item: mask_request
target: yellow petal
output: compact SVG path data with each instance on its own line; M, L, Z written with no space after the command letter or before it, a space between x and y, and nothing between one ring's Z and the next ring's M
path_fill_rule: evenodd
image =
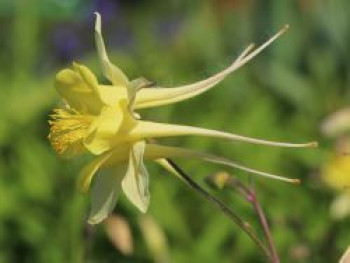
M250 53L249 52L253 47L253 45L249 45L238 57L230 66L218 73L204 80L191 84L174 88L150 88L141 90L137 95L135 103L135 109L154 107L174 103L188 99L198 95L210 89L227 77L227 76L241 67L258 54L273 42L280 36L288 29L288 24L285 27L273 36L259 47Z
M98 88L98 82L95 76L89 68L83 65L82 65L75 62L73 64L73 69L79 74L82 79L93 93L97 96L96 97L100 98L100 96Z
M100 14L96 12L95 14L96 18L95 23L95 40L99 58L103 71L104 74L107 79L110 80L113 85L118 86L122 86L126 88L128 87L129 81L125 74L116 66L110 62L106 51L104 42L101 31L101 18Z
M145 141L140 141L135 143L130 151L130 155L128 167L126 174L122 182L122 187L125 194L128 198L138 209L144 213L147 211L150 201L150 197L148 187L148 178L149 176L143 162L143 158L145 147Z
M92 72L86 67L75 63L72 69L66 69L62 70L56 75L55 84L55 88L62 98L66 100L69 105L75 110L79 112L87 113L92 114L98 114L103 104L100 98L98 90L98 84L96 79Z
M107 105L112 106L117 104L121 100L126 100L128 99L127 90L123 87L119 86L105 85L99 85L99 91L101 98L102 101Z
M81 172L78 178L77 185L78 190L83 193L87 192L89 190L92 179L94 175L103 164L112 156L113 152L108 152L96 158L91 162L84 167Z
M190 157L199 159L213 163L220 164L239 169L252 174L258 175L269 178L283 181L293 183L297 183L301 182L297 179L291 179L268 173L249 168L242 165L236 163L226 158L221 157L210 154L200 152L186 149L182 148L174 147L163 146L154 144L147 144L145 152L145 160L152 160L162 158L172 158L181 157L186 158Z
M91 125L91 129L90 134L84 141L84 145L92 154L98 155L104 152L109 150L113 147L114 143L113 143L116 135L123 121L123 117L124 115L122 109L117 105L113 107L107 106L103 107L100 114Z
M99 223L108 217L108 216L112 211L115 206L120 189L120 183L125 173L126 169L126 165L115 166L113 169L106 170L98 174L92 187L91 196L91 209L88 221L89 224L95 224Z
M192 135L205 136L225 139L238 141L242 141L254 144L260 144L272 146L285 147L316 147L318 143L314 142L298 144L289 143L269 141L265 140L247 137L240 135L227 133L219 131L187 126L167 124L158 123L143 121L138 121L137 124L130 133L129 136L133 139L164 137Z

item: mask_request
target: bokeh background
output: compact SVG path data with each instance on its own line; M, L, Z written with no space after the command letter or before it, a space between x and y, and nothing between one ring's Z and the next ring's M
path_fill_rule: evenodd
M53 88L54 74L74 61L89 65L104 83L98 66L93 37L93 11L102 13L104 35L112 61L119 65L131 78L143 76L165 86L176 86L201 79L224 68L251 42L261 43L288 23L291 27L288 33L252 61L207 93L185 102L142 112L145 118L159 121L192 125L270 139L297 142L317 140L321 143L319 149L283 149L239 143L231 144L212 139L185 137L165 140L170 145L183 146L215 153L238 161L253 168L302 179L302 185L292 185L265 179L255 179L259 199L267 215L278 252L283 262L336 262L350 243L350 222L347 213L350 203L344 201L334 209L334 202L347 191L346 187L329 187L333 179L332 170L339 177L350 178L348 137L350 124L350 113L345 110L349 106L350 94L350 21L348 0L201 0L182 1L142 0L0 0L0 262L265 262L264 258L253 242L235 225L219 211L179 180L152 164L148 165L151 176L151 206L147 215L141 214L122 196L113 214L104 224L92 227L85 225L89 206L89 197L76 193L75 181L84 159L64 160L55 155L48 142L48 116L59 99ZM247 182L248 174L193 160L179 160L178 164L189 174L257 228L261 237L256 217L249 204L233 191L209 189L203 179L216 172L225 171ZM343 110L340 121L334 113Z

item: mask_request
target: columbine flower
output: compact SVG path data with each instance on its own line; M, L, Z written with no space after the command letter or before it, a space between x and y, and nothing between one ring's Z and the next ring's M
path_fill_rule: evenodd
M213 155L182 148L163 146L149 141L161 137L192 135L213 137L231 140L236 140L265 145L289 147L311 147L316 146L315 142L303 144L294 144L278 142L271 142L213 130L177 125L158 123L142 120L140 116L135 110L175 103L198 95L212 88L228 75L246 63L279 37L287 28L283 29L261 46L253 51L253 45L248 46L236 60L227 68L213 76L193 84L172 88L153 87L153 83L142 78L130 81L119 68L110 62L105 47L101 32L101 16L96 12L95 37L98 54L105 77L110 81L113 85L100 85L94 75L87 67L74 63L72 69L64 69L57 74L55 86L58 92L63 99L64 105L60 108L55 110L52 116L49 138L53 147L58 153L72 156L86 152L93 154L97 157L82 170L78 183L79 189L83 192L88 191L93 178L91 201L92 205L88 223L97 223L105 219L114 207L118 193L122 190L131 202L143 212L147 210L150 198L148 188L148 174L143 160L151 160L155 161L171 172L177 175L176 171L167 163L166 158L179 157L192 157L237 168L255 174L291 182L298 181L251 169L235 163L227 159Z
M350 215L350 158L349 154L350 144L349 132L350 128L350 108L344 108L328 116L322 124L321 129L322 132L325 136L336 139L336 146L334 152L328 158L320 170L321 177L324 183L331 188L336 191L337 195L330 205L330 215L335 219L342 219Z
M343 219L350 215L350 160L350 156L338 154L332 157L329 161L325 163L321 170L321 177L325 183L327 185L334 189L338 193L336 197L332 202L330 208L330 212L331 216L335 219Z

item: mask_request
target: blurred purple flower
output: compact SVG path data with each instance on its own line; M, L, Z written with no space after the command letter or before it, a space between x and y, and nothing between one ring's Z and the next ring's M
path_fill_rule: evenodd
M178 17L173 17L175 18L170 18L164 21L159 21L158 25L157 26L157 31L156 33L158 38L166 41L170 40L177 35L178 32L181 26L182 19Z
M83 52L84 47L82 44L75 31L72 27L58 27L54 32L52 36L52 42L54 50L55 58L59 60L59 62L66 63L75 59L80 56Z
M120 4L118 0L94 0L92 4L92 11L95 12L99 12L102 16L103 17L105 22L107 23L119 14L120 8Z
M122 48L126 48L131 47L133 42L133 38L132 34L126 24L122 14L121 5L121 0L93 0L89 9L89 24L93 29L93 23L94 19L92 15L95 11L96 12L100 13L103 18L106 31L106 35L108 35L109 41L109 45L111 48L115 47Z

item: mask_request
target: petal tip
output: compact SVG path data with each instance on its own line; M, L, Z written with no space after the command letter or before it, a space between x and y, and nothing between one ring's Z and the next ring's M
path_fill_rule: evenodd
M58 72L55 77L55 85L71 85L75 83L75 76L76 78L74 71L68 68L64 69L63 69Z
M100 13L96 12L94 12L95 20L95 31L100 32L101 32L101 17Z

